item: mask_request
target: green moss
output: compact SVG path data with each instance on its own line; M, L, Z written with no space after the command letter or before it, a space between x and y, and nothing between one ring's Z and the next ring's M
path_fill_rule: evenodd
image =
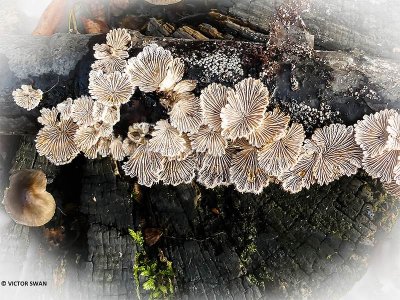
M153 257L148 253L144 247L144 240L141 232L129 229L129 233L139 248L135 256L135 260L133 270L134 279L137 287L137 293L138 299L141 299L140 292L141 289L149 292L149 299L172 299L174 294L174 282L175 274L172 266L172 262L167 259L163 254L160 248L159 251L159 256Z

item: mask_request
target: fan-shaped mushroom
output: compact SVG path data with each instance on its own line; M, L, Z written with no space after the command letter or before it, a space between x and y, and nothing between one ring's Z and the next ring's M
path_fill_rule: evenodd
M134 152L138 146L138 145L129 138L125 138L122 145L123 149L124 152L126 156L131 156Z
M142 144L147 140L146 137L149 134L150 130L150 124L146 123L134 123L129 127L128 134L128 138L133 142L137 144Z
M73 99L69 98L66 99L66 100L58 104L57 105L57 109L60 113L60 119L63 120L67 120L71 118L72 117L72 113Z
M278 110L280 109L274 109L273 112L267 112L264 117L260 126L255 129L251 134L250 132L248 139L250 144L258 148L262 146L277 140L281 138L285 135L288 124L291 118Z
M363 120L359 121L355 126L355 139L357 143L366 153L370 157L374 157L380 155L384 152L388 138L389 133L387 131L388 124L389 118L395 115L397 113L393 110L386 110L381 111L374 114L364 116Z
M395 176L395 168L399 161L400 151L396 150L384 150L382 154L372 157L365 155L363 161L363 167L366 172L373 178L379 178L381 182L388 183L393 181Z
M235 92L228 92L228 103L221 111L221 117L222 121L221 125L223 130L222 135L232 140L243 137L246 138L260 126L267 106L269 103L269 93L260 80L256 80L252 78L247 78L235 85Z
M184 62L179 58L175 58L169 64L168 63L166 76L162 82L160 83L159 88L160 91L171 91L175 86L178 82L182 80L184 74L185 68Z
M6 189L3 202L7 213L8 213L15 222L27 226L41 226L49 222L55 214L56 204L52 195L46 191L47 180L45 174L40 170L21 170L10 176L10 186Z
M400 185L399 185L394 182L389 182L391 183L384 183L383 186L387 193L393 197L397 199L400 199Z
M17 90L13 91L12 95L16 104L21 107L29 111L37 107L42 99L43 93L40 89L35 89L30 85L22 85L20 89L15 89Z
M226 106L228 102L228 92L232 92L233 90L220 84L213 83L201 91L200 102L204 118L204 123L208 125L211 128L217 131L221 131L221 112L222 108Z
M230 173L231 183L233 183L238 191L244 193L248 192L249 193L259 194L262 192L263 188L269 185L269 177L259 165L258 160L257 149L253 147L249 146L239 152L233 157L232 164L230 169Z
M84 152L85 152L92 148L98 142L100 138L100 131L93 126L89 126L91 127L80 127L76 132L74 138L75 143L80 150Z
M155 152L159 153L163 156L170 157L174 157L179 155L185 151L186 147L186 141L178 131L176 128L172 127L170 123L166 120L159 120L156 124L152 133L152 137L149 141L149 150Z
M113 137L113 138L110 145L110 153L115 160L120 161L124 160L125 156L125 153L123 147L123 142L121 137L119 136L117 137Z
M317 150L317 160L314 167L314 174L319 185L327 184L335 180L344 175L349 176L355 174L362 165L363 154L362 151L356 143L354 139L354 131L353 127L347 127L342 124L333 124L316 130L311 139L316 146Z
M118 50L128 50L131 46L131 36L126 28L118 28L116 29L110 30L110 31L106 36L106 43L111 47Z
M51 126L44 126L39 132L36 138L36 148L39 155L44 156L51 162L56 165L62 165L70 163L78 154L79 150L76 145L74 141L74 136L78 128L78 126L70 119L68 120L62 120L56 124Z
M93 106L93 117L96 121L101 122L99 121L104 122L110 124L110 125L114 125L120 121L120 109L119 105L113 106L104 105L98 101L96 101Z
M201 162L201 166L197 180L207 188L211 189L221 185L230 185L230 170L233 154L233 149L228 148L223 155L218 156L214 156L207 154L205 154Z
M182 160L163 158L163 168L160 174L160 179L164 184L177 186L177 185L185 183L187 184L191 182L194 178L197 164L197 160L195 155L191 155L186 158Z
M202 122L202 113L200 105L200 100L192 94L185 93L183 94L179 94L179 101L173 105L172 109L169 113L172 126L176 128L181 132L188 132L192 133L197 132Z
M52 109L44 108L41 109L40 112L41 115L38 118L38 122L43 125L46 126L56 126L58 122L58 117L59 111L55 108L53 107Z
M296 193L300 192L304 188L309 189L311 185L315 183L314 168L315 162L317 158L317 153L310 154L303 152L300 157L297 163L288 170L283 173L279 178L282 182L282 188L286 191L292 193Z
M110 150L111 142L112 141L111 137L101 137L98 142L98 154L100 154L100 156L105 157L109 155L110 154Z
M395 114L389 117L387 130L388 134L388 139L386 145L386 149L391 150L400 150L400 114L396 112Z
M281 175L291 167L297 163L300 154L302 149L302 145L304 141L305 137L303 126L300 124L294 123L289 129L285 135L279 139L273 142L266 145L260 150L259 155L259 163L261 167L265 170L268 175L277 177Z
M130 157L128 161L122 167L125 172L125 174L131 177L137 177L139 185L144 185L150 187L154 184L158 183L160 179L160 173L163 167L162 162L162 156L158 153L152 152L148 150L148 145L140 145Z
M189 135L191 142L192 148L197 152L207 152L208 154L216 156L223 155L228 145L228 141L222 137L221 132L214 131L207 126L203 124L200 128L198 132Z
M128 102L133 93L133 86L130 81L129 75L119 72L115 72L107 74L101 71L91 71L89 77L89 91L92 97L101 103L108 106L118 106Z
M127 71L131 78L131 82L133 86L137 87L144 92L153 92L157 90L167 75L169 63L173 60L171 52L155 44L151 44L143 48L143 51L135 57L128 60Z
M74 101L72 105L71 112L71 116L75 123L76 122L78 125L83 126L90 126L94 124L95 120L93 116L93 110L94 102L90 97L86 96L82 96Z

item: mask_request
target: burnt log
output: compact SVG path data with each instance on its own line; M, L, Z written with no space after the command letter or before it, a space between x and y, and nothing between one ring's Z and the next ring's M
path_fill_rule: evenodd
M37 118L41 107L52 107L70 97L78 97L87 93L88 75L93 58L93 45L97 42L104 42L105 36L88 36L56 35L50 38L7 36L0 41L0 63L3 71L0 83L0 134L35 135L39 128ZM315 57L299 59L291 65L279 62L281 70L269 84L270 89L278 101L294 100L318 107L321 101L320 94L323 102L340 112L345 122L352 123L365 114L386 107L398 108L400 96L400 64L387 60L356 53L350 53L326 51L315 51ZM220 82L231 86L244 77L251 76L258 77L268 63L272 63L266 44L235 41L194 41L174 39L164 39L143 37L134 33L135 45L131 51L132 56L137 54L145 43L153 41L163 46L185 60L187 67L187 78L199 80L198 91L212 82ZM22 84L31 84L45 92L43 101L37 109L27 112L14 103L11 93ZM220 66L221 75L211 69L211 65L220 65L224 60L237 58L241 61L229 64L230 70L225 66ZM121 120L134 121L129 104L122 111ZM288 79L300 81L300 88L294 91ZM132 99L132 103L139 102L144 96L136 93ZM191 56L196 53L196 60ZM309 86L311 81L316 86Z

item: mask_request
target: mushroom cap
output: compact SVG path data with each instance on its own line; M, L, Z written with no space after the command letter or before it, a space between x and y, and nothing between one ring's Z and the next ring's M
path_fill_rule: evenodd
M86 96L82 96L74 101L71 110L71 116L74 121L75 122L80 126L89 126L93 125L96 121L93 116L93 112L94 102L91 97Z
M60 113L60 119L63 120L67 120L71 118L72 117L72 113L73 99L69 98L66 99L66 100L58 104L57 105L57 109Z
M108 138L113 135L113 125L110 124L105 122L98 122L93 126L99 133L99 137Z
M397 111L391 110L386 109L381 111L374 114L364 116L363 120L358 121L355 127L355 139L357 143L366 153L370 157L374 157L379 155L383 153L385 149L389 134L387 130L389 118L395 115Z
M98 155L99 146L99 142L97 142L97 143L88 149L83 151L84 154L86 158L91 159L96 159Z
M189 135L191 142L192 148L197 152L206 152L210 155L219 156L225 154L225 150L228 145L228 141L222 137L221 132L215 131L211 129L208 126L204 125L200 127L198 132Z
M163 167L162 162L162 158L161 154L149 151L148 145L139 145L135 152L130 156L128 161L122 167L125 172L125 174L131 177L137 177L139 185L144 185L150 187L154 184L158 183L160 179L160 173Z
M12 94L15 103L19 106L29 111L37 107L42 99L43 93L40 89L35 89L30 85L22 85L21 88L15 90Z
M178 82L182 80L185 70L185 65L183 61L179 58L175 58L168 64L167 68L167 72L166 76L162 82L160 83L159 88L160 91L171 91Z
M143 51L135 57L129 59L126 72L131 76L131 82L134 87L138 87L142 92L153 92L157 90L164 79L166 78L169 64L173 59L171 52L155 44L151 44L143 48Z
M147 1L149 3L156 5L168 5L177 3L183 1L181 0L144 0Z
M249 135L248 139L250 144L254 146L259 148L267 144L277 140L284 136L286 133L286 129L291 118L278 110L280 109L275 109L271 112L267 112L264 117L261 124Z
M238 191L244 193L250 193L259 194L262 192L263 188L269 185L269 177L259 165L258 160L257 149L252 146L237 153L233 156L230 172L231 183L233 183Z
M76 132L74 139L76 145L81 151L86 152L94 146L96 145L100 138L100 133L98 129L93 126L89 126L91 127L80 127Z
M212 83L202 90L200 97L200 102L204 118L204 123L208 125L211 128L217 131L221 131L221 112L222 108L226 106L228 102L228 92L232 92L233 90L220 84Z
M281 175L286 171L296 164L300 155L305 137L303 126L301 124L293 123L292 125L283 137L266 145L260 150L259 155L259 163L261 167L265 170L265 172L271 176L279 177Z
M38 122L43 125L46 126L56 126L58 122L58 117L59 111L55 108L53 107L52 109L44 108L41 109L40 112L41 115L38 118Z
M216 156L205 154L201 161L201 166L199 172L197 181L202 184L207 188L212 189L218 186L230 184L230 170L233 154L234 152L232 148L228 148L223 155Z
M39 155L44 156L51 162L56 165L64 165L69 163L79 154L79 150L76 145L74 139L74 135L78 129L78 127L71 119L66 120L62 120L53 126L45 126L39 131L35 141L36 141L36 148Z
M160 179L164 184L176 186L184 183L189 184L194 178L197 164L197 160L196 156L192 154L185 159L181 160L177 160L175 159L171 160L167 158L163 158L163 168L160 173Z
M28 226L41 226L49 222L55 214L56 204L52 195L46 191L47 180L45 174L40 170L21 170L10 176L10 187L5 192L3 203L6 211L16 223Z
M342 124L333 124L316 130L311 139L312 143L314 143L317 149L317 155L318 157L314 167L314 174L319 185L327 184L335 180L344 175L349 176L357 173L358 169L362 166L363 155L362 151L355 141L354 136L354 130L352 126L348 127Z
M389 117L387 129L388 135L388 139L386 145L386 149L391 150L400 150L400 114L396 112L395 114Z
M264 86L260 80L256 80L252 78L247 78L235 85L235 92L228 92L228 104L222 108L220 116L222 120L221 126L223 130L222 135L233 140L242 137L246 138L261 125L267 106L269 103L269 94L268 89Z
M117 50L105 44L96 44L93 48L95 51L94 56L97 60L92 64L91 68L96 71L100 70L107 74L118 71L122 72L126 69L127 62L126 60L129 56L128 52L123 50Z
M108 34L107 32L106 39L107 45L117 50L128 50L131 46L131 36L126 28L118 28L116 29L110 30Z
M112 138L110 137L101 137L98 142L98 154L100 154L100 156L105 157L109 155L110 153L110 149Z
M315 183L316 180L314 176L314 168L315 162L317 158L317 154L307 154L304 150L297 163L288 170L283 173L279 178L282 182L282 188L286 191L292 193L296 193L300 192L304 188L309 189L311 185Z
M174 86L173 91L174 92L178 94L186 93L191 92L195 89L197 85L197 81L195 80L183 80L179 82Z
M384 150L383 153L373 157L367 155L367 153L364 153L363 166L364 170L373 178L379 178L381 182L388 183L392 182L395 177L395 170L396 172L395 168L399 161L400 151L398 150Z
M178 94L179 101L174 104L169 114L172 126L176 128L181 132L188 132L192 133L197 132L203 120L202 117L202 111L200 105L200 100L192 94L188 93Z
M123 148L123 142L121 137L120 136L118 137L113 137L113 138L110 145L110 153L112 156L114 160L120 161L124 160L125 156L125 152Z
M108 106L103 104L98 101L95 101L93 108L92 114L94 119L98 122L103 122L107 123L111 125L114 125L120 121L120 107L119 105L113 106Z
M130 81L129 75L119 72L115 72L107 74L101 71L91 71L89 77L89 91L93 98L103 104L107 106L118 106L127 103L130 99L133 93L134 89L133 85Z
M182 135L176 128L172 127L170 123L166 120L159 120L156 124L152 133L152 137L149 141L149 150L155 152L159 153L163 156L170 157L174 157L179 155L186 150L186 140L182 136Z
M148 123L135 123L128 127L129 128L127 137L133 142L137 144L142 144L146 142L146 135L148 135L150 131L150 124Z
M134 152L138 146L138 145L129 138L125 138L123 142L123 150L126 156L131 156Z

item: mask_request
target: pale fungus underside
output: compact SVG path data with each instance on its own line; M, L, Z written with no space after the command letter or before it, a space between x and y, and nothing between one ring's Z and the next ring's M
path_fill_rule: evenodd
M42 108L38 121L44 126L37 136L37 151L57 165L67 164L81 152L90 159L111 155L116 161L123 161L124 174L137 178L139 183L149 187L158 182L175 185L196 179L208 188L233 184L238 191L259 194L271 182L280 183L284 190L295 193L315 183L325 185L343 176L352 176L362 167L374 178L380 178L382 182L400 184L400 165L398 161L400 153L400 117L395 110L385 110L365 117L354 126L334 124L319 128L306 140L304 125L291 121L291 116L270 104L270 91L260 80L250 77L240 81L231 87L217 83L210 84L200 91L196 90L197 81L184 79L186 68L191 68L181 59L173 56L171 52L155 44L150 44L134 57L129 58L128 52L131 46L130 34L124 29L116 29L107 35L105 44L96 44L94 48L96 61L92 66L89 78L89 95L74 100L68 99L51 110ZM136 89L145 94L150 93L158 98L160 104L166 111L166 119L154 123L133 123L126 133L114 133L114 126L119 124L121 106L129 102Z

